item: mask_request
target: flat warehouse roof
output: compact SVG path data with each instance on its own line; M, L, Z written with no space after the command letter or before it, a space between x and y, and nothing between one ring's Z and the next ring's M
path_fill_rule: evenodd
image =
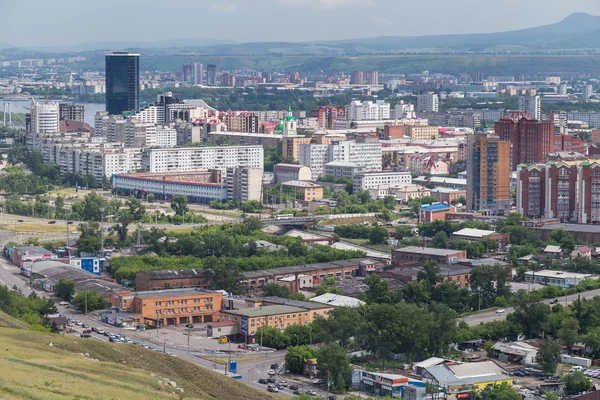
M253 308L248 308L232 310L222 310L221 312L224 314L230 314L237 315L250 318L257 317L275 315L293 313L299 313L308 312L308 310L303 308L291 306L283 305L268 305L270 306L265 306Z

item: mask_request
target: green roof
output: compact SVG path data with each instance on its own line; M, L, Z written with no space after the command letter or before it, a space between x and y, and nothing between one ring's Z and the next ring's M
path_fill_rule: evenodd
M291 306L283 305L270 305L266 306L258 307L232 310L223 310L222 313L229 314L237 315L250 318L283 314L292 313L299 313L308 312L308 310L303 308Z
M585 161L579 164L581 166L590 166L591 164L589 162Z
M288 115L286 118L287 121L296 121L296 118L294 116Z

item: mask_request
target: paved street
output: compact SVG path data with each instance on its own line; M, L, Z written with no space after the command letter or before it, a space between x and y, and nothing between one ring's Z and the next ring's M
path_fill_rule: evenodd
M459 319L468 323L470 326L479 325L479 324L496 320L505 320L507 315L515 310L511 307L507 307L504 314L496 314L495 310L475 314ZM580 295L582 299L585 298L591 298L600 294L600 289L595 289L573 295L555 298L560 301L558 303L565 305L573 303L577 300L577 296ZM555 299L547 299L542 301L548 303Z

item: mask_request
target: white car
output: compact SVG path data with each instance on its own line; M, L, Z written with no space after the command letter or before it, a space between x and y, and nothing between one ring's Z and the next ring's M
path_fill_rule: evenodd
M64 306L68 306L70 303L66 301L61 301L59 304L59 305Z
M269 375L275 375L275 371L272 369L271 368L268 372Z
M496 312L496 314L500 314L505 313L505 309L497 309Z

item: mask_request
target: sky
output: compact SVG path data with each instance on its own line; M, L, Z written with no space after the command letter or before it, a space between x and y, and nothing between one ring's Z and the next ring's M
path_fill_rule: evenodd
M130 0L3 0L0 42L16 46L58 46L100 41L150 41L183 38L209 38L230 40L238 42L261 41L304 41L358 38L391 35L417 36L434 34L479 33L515 30L557 22L574 12L586 12L593 15L600 15L600 0L432 0L420 1L396 0Z

